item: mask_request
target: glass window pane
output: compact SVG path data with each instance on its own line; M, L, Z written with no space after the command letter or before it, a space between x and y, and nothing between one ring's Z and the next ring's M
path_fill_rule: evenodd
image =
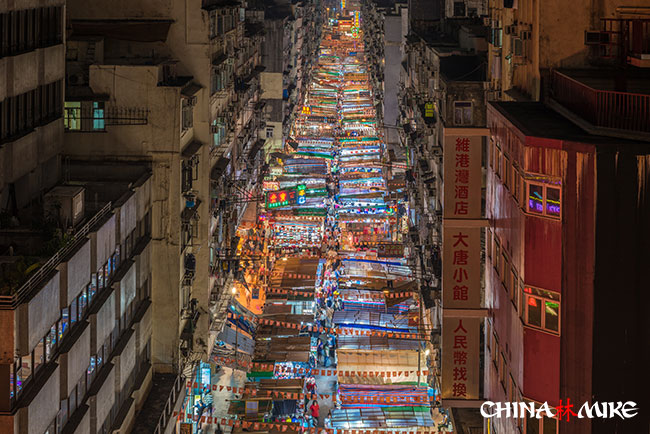
M545 301L545 328L554 331L559 331L559 304L554 302L549 301Z
M547 195L546 200L546 213L550 215L557 216L559 217L561 213L560 194L560 189L557 188L547 187L546 192Z
M540 432L539 428L540 422L540 420L535 418L535 417L527 413L526 426L526 434L539 434Z
M37 345L34 350L34 371L36 372L40 366L44 363L45 359L45 344L44 339L41 339L41 340Z
M20 361L20 367L17 373L16 378L16 390L18 394L21 391L25 383L31 378L32 372L32 362L31 353L29 355L22 357Z
M61 312L61 317L59 329L59 339L61 339L68 329L69 319L69 308L64 308Z
M93 130L104 130L105 128L104 110L103 106L104 106L103 102L101 103L97 102L93 102Z
M73 130L81 130L81 102L65 102L64 125L66 129Z
M87 304L87 295L85 289L78 298L79 304L79 317L82 318L84 316Z
M528 321L528 324L539 327L541 327L541 313L542 315L541 306L541 300L531 296L527 296Z
M553 418L543 418L543 434L557 434L557 420Z
M71 324L74 323L78 320L77 309L77 300L75 299L72 303L70 307L70 320Z
M543 187L538 185L528 184L528 208L529 212L541 214L543 213Z

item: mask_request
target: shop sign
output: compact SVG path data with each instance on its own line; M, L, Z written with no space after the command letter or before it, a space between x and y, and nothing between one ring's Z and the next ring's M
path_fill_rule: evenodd
M293 188L268 192L266 194L266 207L269 209L296 204L304 204L306 200L305 195L306 185L299 185Z
M433 103L430 102L425 104L425 118L433 118L434 116L434 103Z
M482 173L481 169L482 163L482 136L469 136L449 135L444 137L444 154L443 158L444 176L443 217L455 219L481 219L481 195Z
M471 400L478 399L479 385L479 376L480 368L479 364L480 328L481 318L468 318L446 317L443 320L442 331L443 335L442 342L442 384L441 393L443 399L464 399Z
M476 309L481 307L481 263L480 259L481 249L481 228L467 227L451 227L443 226L442 287L443 309Z

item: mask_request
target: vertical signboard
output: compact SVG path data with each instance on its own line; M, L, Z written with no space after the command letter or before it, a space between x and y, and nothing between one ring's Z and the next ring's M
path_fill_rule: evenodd
M479 399L479 365L480 325L482 318L444 317L442 329L443 334L442 343L442 386L441 393L443 399L464 400Z
M480 326L483 319L477 311L481 309L481 264L482 204L481 196L482 178L482 146L485 129L460 128L444 130L443 179L442 278L442 306L443 310L442 333L442 398L450 401L479 400L480 356Z
M444 182L443 201L443 218L464 219L481 219L481 194L482 174L481 169L482 161L482 136L449 135L444 138L443 163L443 176Z
M481 307L481 228L475 227L452 227L444 226L443 231L443 252L442 285L443 308L462 309L475 309Z

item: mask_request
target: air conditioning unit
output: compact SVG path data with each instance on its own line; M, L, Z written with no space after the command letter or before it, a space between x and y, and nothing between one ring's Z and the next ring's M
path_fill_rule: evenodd
M483 21L484 26L491 27L492 23L492 22L491 18L487 17L485 17L484 16Z
M76 86L84 84L86 82L86 78L85 78L83 73L71 73L66 76L68 86L69 85Z
M610 41L610 37L609 33L598 31L585 31L585 45L595 45L608 44Z
M84 219L84 188L76 186L57 186L44 195L44 215L56 220L62 227L66 229L74 227Z

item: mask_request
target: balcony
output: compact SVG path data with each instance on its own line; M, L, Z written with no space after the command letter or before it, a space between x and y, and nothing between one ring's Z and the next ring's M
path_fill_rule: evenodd
M615 71L599 70L552 71L550 95L553 100L588 123L590 127L603 130L593 132L604 134L610 130L622 130L626 132L639 133L643 135L650 134L650 78L641 75L627 74L622 76ZM621 91L622 88L632 92Z
M612 59L638 67L650 68L650 19L632 18L601 18L601 30L593 32L586 32L585 37L585 45L597 46L599 56L606 59Z

